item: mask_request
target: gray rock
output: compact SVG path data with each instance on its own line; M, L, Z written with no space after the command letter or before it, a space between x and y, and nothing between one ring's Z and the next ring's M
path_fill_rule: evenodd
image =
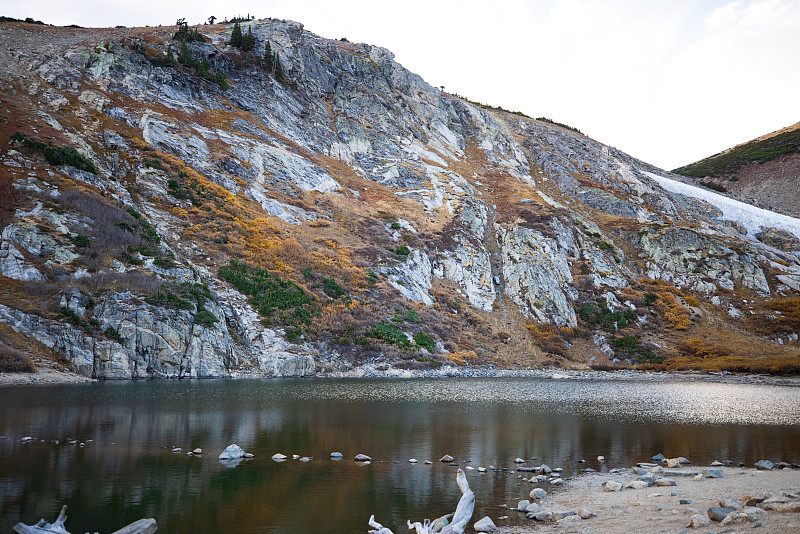
M446 463L450 463L454 461L454 457L453 457L449 455L444 455L440 460L440 462Z
M337 452L332 452L330 455L331 458L343 458L343 454L341 452L335 451Z
M524 511L527 513L537 513L541 511L541 507L536 503L529 503L526 507Z
M729 508L737 511L742 509L746 505L738 499L732 496L724 496L719 498L719 506L723 508Z
M229 460L241 458L245 457L245 452L242 448L235 444L230 444L219 456L219 460Z
M279 453L275 453L271 458L272 460L280 462L281 461L283 461L287 459L287 456L283 454Z
M704 469L704 474L709 478L723 478L724 476L724 472L722 469L718 468L710 468L705 470Z
M530 501L526 500L523 500L519 501L517 506L517 510L523 513L530 504Z
M646 482L642 480L634 480L636 481L631 481L626 483L625 487L628 488L638 490L643 489L649 487L647 482Z
M537 499L537 500L545 498L547 496L547 492L543 489L541 488L534 488L530 493L529 495L531 499Z
M687 526L691 528L698 528L705 527L711 524L711 519L701 514L695 514L691 516L689 524Z
M354 461L361 462L369 461L373 461L373 458L372 458L367 455L360 453L354 457Z
M621 490L623 486L622 482L612 480L605 483L604 487L604 491L611 492L617 492Z
M665 458L663 454L659 453L652 457L652 460L655 462L660 462L664 460L665 460Z
M581 519L588 519L597 515L594 511L587 509L583 508L579 508L581 509L578 509L577 514Z
M728 508L716 507L712 507L707 510L707 514L709 518L713 521L721 521L729 514L735 510Z
M757 462L756 461L755 467L756 469L761 470L772 470L774 467L774 463L768 460L761 460Z
M677 485L675 480L674 479L666 478L662 478L664 477L656 479L655 484L656 486L660 486L664 487L669 486L675 486Z
M552 469L546 464L542 464L540 467L540 469L541 473L545 474L549 474L552 473Z
M750 518L747 514L740 512L735 511L728 514L725 518L721 520L720 525L725 526L731 524L742 523L746 523L752 520Z
M498 529L491 519L487 516L474 523L473 528L478 532L494 532Z

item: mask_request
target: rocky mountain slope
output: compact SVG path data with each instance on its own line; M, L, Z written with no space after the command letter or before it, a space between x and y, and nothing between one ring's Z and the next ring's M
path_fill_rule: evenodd
M677 174L698 179L700 183L742 201L794 217L800 217L800 122L742 144L700 161L674 170Z
M713 368L754 371L797 372L800 323L800 247L779 229L776 243L758 241L708 203L664 190L655 178L670 174L573 131L547 122L476 105L432 87L394 61L388 49L316 37L296 22L267 19L241 23L256 39L253 53L230 46L231 24L202 26L173 38L177 28L60 29L13 22L0 24L0 69L5 87L0 97L0 274L0 343L8 349L46 356L84 375L101 378L303 376L347 370L440 369L463 365L596 367ZM283 74L264 67L267 42L282 68Z

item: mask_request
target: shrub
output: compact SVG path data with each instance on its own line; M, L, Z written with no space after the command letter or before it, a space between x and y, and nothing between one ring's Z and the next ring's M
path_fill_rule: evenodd
M120 344L123 344L123 339L117 329L112 326L108 326L104 332L108 337L116 341Z
M622 310L612 311L605 306L599 307L587 302L582 305L579 315L586 323L589 327L598 327L609 332L615 332L617 329L626 327L630 321L636 319L636 314L632 309L628 308L623 311Z
M36 368L34 362L26 355L23 352L0 343L0 372L13 373L32 373L36 372Z
M195 324L198 324L207 328L213 327L215 323L220 320L210 312L203 307L201 303L198 306L198 310L195 317Z
M685 356L693 358L702 359L711 358L711 359L730 356L731 350L726 347L708 343L698 338L690 338L682 341L678 344L678 350Z
M78 234L70 237L71 242L77 247L85 248L91 245L90 239L86 235Z
M644 301L647 306L652 305L657 299L657 295L654 293L645 293L644 297Z
M97 171L92 161L86 157L82 155L75 149L71 147L61 147L35 140L20 131L12 135L12 140L20 143L27 148L43 153L47 162L54 166L63 165L69 165L81 170L95 174Z
M367 337L381 341L387 344L394 345L405 349L410 348L411 344L405 333L396 326L385 322L374 324L366 334Z
M424 332L420 331L414 336L414 340L417 345L426 349L430 353L435 353L435 342L431 336ZM441 363L438 364L441 365Z
M322 287L325 294L332 298L338 298L344 296L346 293L343 287L336 282L333 278L327 277L322 279Z

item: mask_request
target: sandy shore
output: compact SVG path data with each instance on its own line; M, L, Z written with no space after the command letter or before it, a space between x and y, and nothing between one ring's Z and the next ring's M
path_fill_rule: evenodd
M732 532L756 531L762 534L800 533L800 513L766 511L756 520L722 526L718 521L696 529L688 526L692 515L700 514L706 517L709 507L719 506L720 497L732 496L740 500L759 494L766 494L777 500L800 504L800 470L777 469L770 471L736 468L723 468L724 478L709 478L703 481L695 481L691 476L670 476L677 486L655 486L638 489L625 488L617 492L605 492L602 485L611 480L627 483L639 477L630 470L620 474L584 474L556 489L549 490L549 494L538 502L544 511L567 512L585 509L595 512L596 516L585 519L575 516L557 521L543 522L523 518L524 526L502 527L505 521L498 519L504 515L524 515L516 510L517 501L508 503L509 510L501 510L492 518L502 534L521 534L545 532L593 533L598 534L627 533ZM701 472L704 468L690 467L683 470ZM520 495L519 500L529 499L529 495ZM681 504L681 500L688 501L692 503Z

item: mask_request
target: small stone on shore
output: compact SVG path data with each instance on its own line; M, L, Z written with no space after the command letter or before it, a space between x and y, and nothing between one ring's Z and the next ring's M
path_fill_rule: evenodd
M756 469L761 470L772 470L774 467L774 463L768 460L761 460L757 462L756 461L755 467Z
M700 514L695 514L691 516L688 526L687 526L691 528L698 528L705 527L711 524L711 520L707 517Z
M531 499L542 499L547 496L547 492L543 489L541 488L534 488L530 493L529 495Z
M730 508L716 507L712 507L707 510L707 514L709 518L713 521L719 522L723 520L729 514L735 510Z
M491 519L486 515L485 517L476 522L472 527L478 532L494 532L498 529Z
M617 492L621 490L623 486L624 485L620 482L616 481L607 481L603 487L604 491L611 492Z

